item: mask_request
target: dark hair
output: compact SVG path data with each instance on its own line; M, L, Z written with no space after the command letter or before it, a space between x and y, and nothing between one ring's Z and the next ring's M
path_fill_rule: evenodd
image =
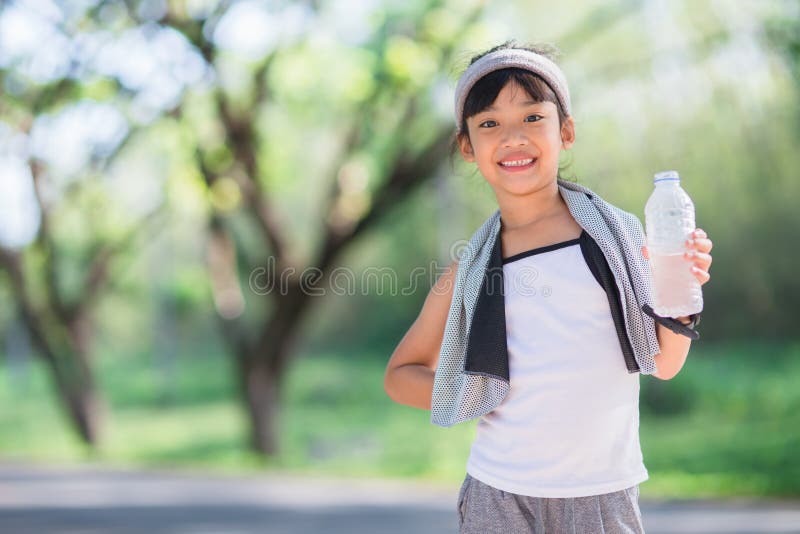
M469 134L467 126L467 119L479 113L492 105L503 88L512 81L517 83L534 101L541 102L547 101L555 103L558 113L560 127L568 117L566 113L552 89L543 78L527 70L513 67L497 70L489 73L477 81L470 90L465 100L461 122L452 140L450 153L451 163L453 156L459 149L459 141L464 139L469 140ZM560 54L555 47L548 45L518 45L512 39L472 57L469 66L487 54L502 49L517 49L531 51L553 60Z

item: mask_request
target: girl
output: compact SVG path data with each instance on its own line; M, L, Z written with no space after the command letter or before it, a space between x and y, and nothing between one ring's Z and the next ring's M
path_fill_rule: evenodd
M460 533L643 533L638 500L640 483L648 479L638 439L639 374L651 374L666 381L682 368L700 316L660 318L650 308L652 280L642 226L637 217L614 206L584 186L559 177L559 154L576 140L567 81L546 50L507 42L473 58L457 84L455 101L456 143L463 158L477 167L494 192L499 208L473 235L468 245L434 284L419 315L388 361L383 387L395 402L430 410L432 422L444 427L479 417L457 504ZM711 241L703 230L695 229L686 243L686 264L702 285L709 280Z

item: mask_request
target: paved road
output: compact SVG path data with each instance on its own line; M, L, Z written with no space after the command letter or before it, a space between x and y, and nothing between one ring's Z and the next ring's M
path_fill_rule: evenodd
M451 485L431 485L400 481L358 481L274 475L242 476L216 476L164 471L128 471L89 467L51 468L0 463L0 533L27 534L125 534L132 533L163 534L248 534L252 533L303 534L322 532L330 534L402 533L423 534L456 534L455 504L458 488ZM642 500L641 505L648 534L721 534L800 533L800 502L784 501L760 502L743 500L720 502L655 502Z

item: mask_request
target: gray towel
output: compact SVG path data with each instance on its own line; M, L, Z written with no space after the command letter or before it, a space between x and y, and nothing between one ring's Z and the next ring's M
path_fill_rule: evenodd
M431 423L446 427L486 414L502 402L511 385L501 373L465 371L465 360L470 329L489 261L498 238L501 224L499 208L473 235L460 255L453 293L434 381L431 406ZM641 374L653 374L656 370L654 356L660 353L654 319L641 310L645 304L652 305L652 278L649 263L642 255L641 247L645 245L645 235L640 221L636 216L606 202L587 187L558 178L556 182L572 216L597 244L602 251L614 276L619 292L627 331ZM479 349L492 352L492 346L486 346Z

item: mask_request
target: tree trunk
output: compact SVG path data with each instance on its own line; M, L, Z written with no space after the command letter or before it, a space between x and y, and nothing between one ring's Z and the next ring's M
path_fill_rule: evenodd
M292 285L287 293L276 297L275 313L270 316L262 330L262 334L246 353L240 353L237 359L240 372L241 388L251 424L251 436L250 443L253 450L261 454L275 456L279 451L279 427L278 420L283 382L289 358L293 352L294 335L300 325L304 311L309 307L308 294L300 289L298 285Z
M56 352L60 349L51 345L42 336L40 347L50 368L67 417L83 442L91 449L96 449L100 441L105 408L102 397L98 391L90 357L92 332L92 324L87 315L79 314L66 321L66 329L68 336L68 343L63 343L62 354Z
M88 364L86 355L75 355L66 360L55 356L46 358L49 367L60 399L70 423L81 439L86 445L94 449L100 444L100 432L104 417L104 405L97 389L91 368Z
M100 432L103 422L103 404L94 385L89 386L85 385L71 384L62 393L64 404L67 408L71 421L83 442L92 449L96 449L100 442Z
M282 377L266 358L262 357L252 356L245 359L239 359L244 399L250 422L250 448L260 454L274 456L279 452L279 423L278 418Z

